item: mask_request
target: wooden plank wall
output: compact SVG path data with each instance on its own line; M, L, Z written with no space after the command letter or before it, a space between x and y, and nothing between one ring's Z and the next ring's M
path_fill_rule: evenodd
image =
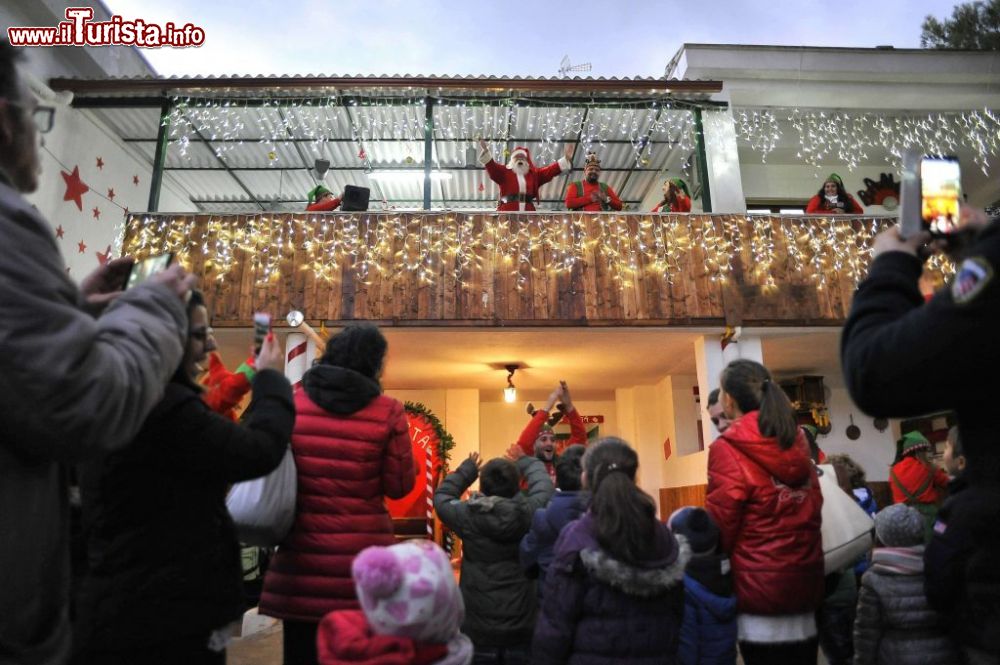
M858 275L864 275L872 234L889 221L874 218L758 217L724 215L572 214L372 214L360 215L257 215L133 216L125 227L124 252L140 257L172 248L200 278L216 326L247 326L259 309L283 316L290 309L301 309L309 320L331 325L364 318L385 325L552 325L569 326L840 325L846 317ZM267 268L277 269L275 278L267 279Z
M660 488L659 492L660 506L660 520L666 521L673 512L681 507L690 506L704 507L707 489L707 483L687 486L668 488Z

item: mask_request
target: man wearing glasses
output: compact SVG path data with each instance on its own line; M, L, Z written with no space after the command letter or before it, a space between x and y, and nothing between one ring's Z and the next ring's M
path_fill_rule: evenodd
M0 402L3 424L0 430L0 663L61 665L69 659L69 526L67 465L121 447L134 437L151 408L162 398L165 384L181 362L187 328L184 300L195 280L177 265L123 294L121 288L133 262L128 258L108 262L76 286L68 277L52 229L23 195L37 190L39 169L38 134L52 129L54 110L40 105L16 72L17 51L0 40L0 246Z

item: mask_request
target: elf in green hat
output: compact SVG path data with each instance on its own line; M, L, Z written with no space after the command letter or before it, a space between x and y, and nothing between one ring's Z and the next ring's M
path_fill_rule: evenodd
M329 189L322 185L318 185L308 193L309 204L305 210L311 212L321 212L332 211L338 208L342 202L342 197L336 197Z
M687 213L691 211L691 197L686 183L680 178L666 179L663 184L663 193L664 197L658 205L654 207L653 212L670 213Z
M864 210L852 196L845 190L842 178L837 173L832 173L827 177L818 193L807 203L806 214L863 214Z
M933 447L926 437L919 432L914 431L904 434L897 442L897 452L895 461L890 471L889 480L894 503L905 503L917 509L923 515L929 539L939 506L944 498L944 491L948 483L948 477L945 471L933 465L928 459Z

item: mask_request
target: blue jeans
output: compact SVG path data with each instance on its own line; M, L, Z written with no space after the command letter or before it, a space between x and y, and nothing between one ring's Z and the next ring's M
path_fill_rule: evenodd
M476 647L473 656L472 665L527 665L530 661L529 650L522 646L517 646L513 647Z

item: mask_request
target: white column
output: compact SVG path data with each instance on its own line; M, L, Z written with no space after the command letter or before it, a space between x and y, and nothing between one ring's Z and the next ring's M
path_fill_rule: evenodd
M709 335L696 338L694 345L695 349L696 368L700 402L702 410L706 408L709 393L714 389L719 387L719 378L725 363L718 335ZM718 436L718 432L707 416L703 414L701 421L702 433L706 448Z
M292 332L287 335L285 349L285 375L294 387L301 382L303 375L311 366L316 353L316 344L303 333Z
M702 116L712 208L712 213L746 213L746 206L742 183L734 118L731 110L728 106L725 110L704 110Z

